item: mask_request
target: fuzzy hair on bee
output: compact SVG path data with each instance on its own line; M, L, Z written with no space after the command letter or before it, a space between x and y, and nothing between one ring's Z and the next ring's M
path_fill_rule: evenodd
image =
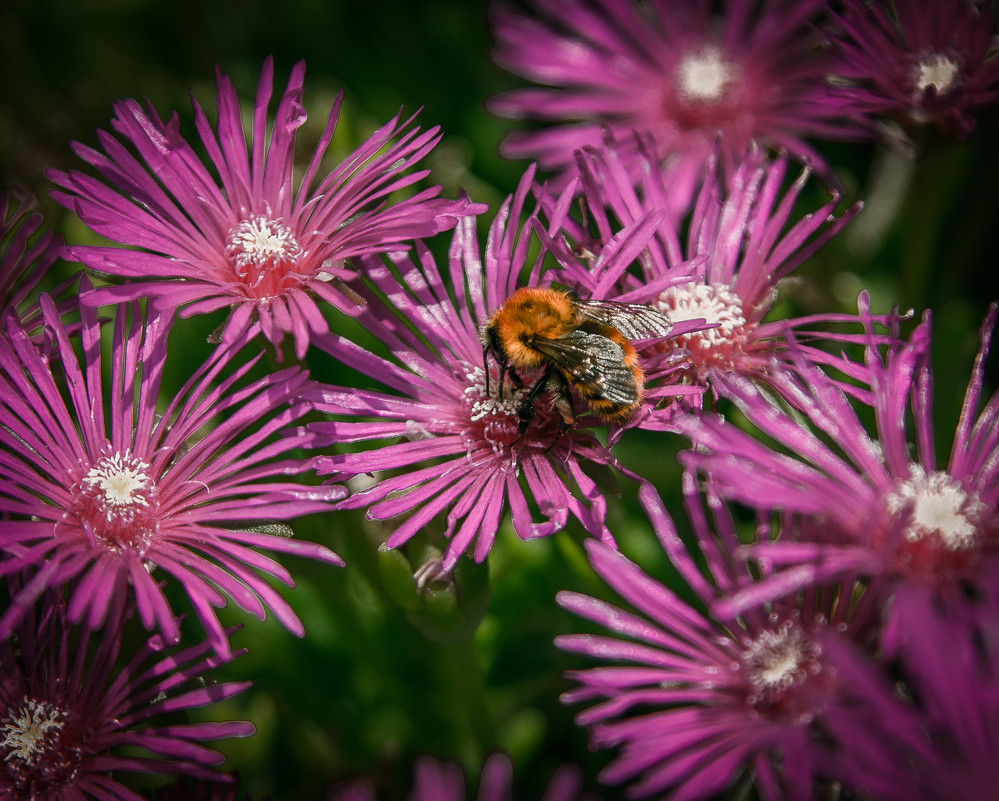
M534 416L534 400L547 389L552 392L555 406L567 428L576 422L571 390L575 389L591 411L607 421L620 424L626 423L638 409L643 398L645 376L631 340L661 338L669 335L673 326L668 316L649 306L601 300L583 300L570 291L548 288L519 288L496 311L482 328L481 335L488 387L488 361L491 353L499 365L499 392L502 396L505 375L518 387L525 386L519 374L542 369L543 375L530 389L518 408L521 434L526 430Z

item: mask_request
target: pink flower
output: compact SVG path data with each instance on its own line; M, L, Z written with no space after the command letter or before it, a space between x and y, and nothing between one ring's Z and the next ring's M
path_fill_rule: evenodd
M860 117L893 116L914 132L929 125L966 140L975 126L974 112L999 100L999 39L994 32L994 4L972 0L933 0L890 4L844 0L842 12L834 15L835 25L829 27L835 60L831 68L833 91L845 101L844 111Z
M577 396L570 401L579 419L567 428L539 368L521 376L521 384L506 376L501 394L497 359L484 356L482 329L495 310L520 286L540 287L560 272L543 268L544 252L529 256L534 215L517 227L534 170L527 171L516 193L496 215L482 256L471 219L459 223L452 242L447 273L440 270L425 247L416 246L416 260L405 254L391 254L391 267L373 259L365 262L365 274L375 288L358 320L390 352L385 358L332 333L316 340L317 346L387 390L324 386L306 394L317 410L333 416L334 421L308 425L320 446L352 445L348 451L317 458L317 469L337 482L372 474L339 508L367 508L370 519L400 518L386 543L390 548L401 545L441 514L446 514L444 569L448 571L473 542L476 562L486 558L507 509L517 535L523 539L546 536L564 528L571 514L593 535L607 539L605 494L591 476L592 468L621 467L587 427L595 420ZM642 246L643 231L628 230L616 258L630 260ZM368 450L352 447L370 441L384 441ZM536 398L528 395L535 384L543 390ZM651 380L658 377L653 364L647 372ZM532 416L522 414L525 402Z
M633 186L616 142L602 148L587 148L577 154L585 203L586 226L567 220L560 225L575 250L589 255L590 267L567 267L567 279L586 291L628 302L652 303L676 322L702 320L668 340L676 359L685 358L683 381L719 393L725 383L715 379L733 373L765 382L773 358L789 363L783 341L790 327L797 339L799 350L816 363L832 366L852 378L862 378L862 368L820 347L819 342L854 343L867 340L862 327L866 318L886 328L877 341L891 342L897 335L898 315L861 316L834 312L790 319L770 319L782 283L840 231L861 210L858 203L837 216L838 192L822 207L793 221L794 208L812 173L807 167L786 191L787 156L771 160L755 148L726 180L718 173L715 159L700 178L696 201L689 215L668 210L672 189L671 176L656 168L647 137L638 142L642 179ZM634 268L618 259L609 270L607 260L598 257L621 228L647 221L658 210L652 233ZM671 426L665 413L643 423L643 427ZM694 393L691 405L700 406L702 396ZM558 249L559 238L549 237L549 246ZM853 326L858 332L841 331L841 326Z
M103 801L141 801L135 792L117 781L122 773L172 774L224 782L228 777L214 769L224 759L220 753L205 746L204 741L249 736L255 728L246 721L179 723L174 718L177 713L223 701L248 688L248 682L205 683L203 674L243 652L220 658L208 642L179 650L166 648L158 636L121 660L124 616L120 605L109 613L106 627L97 634L85 627L70 627L62 594L46 593L35 611L35 605L0 643L0 796L11 801L77 801L86 797Z
M981 344L947 463L938 463L934 442L929 311L906 343L881 351L871 334L865 360L869 383L864 394L873 412L876 435L871 435L839 385L814 366L801 362L793 372L774 365L768 381L795 413L791 414L772 396L738 375L724 376L724 394L736 403L751 430L706 415L677 425L697 446L680 457L689 470L710 478L711 485L721 497L744 504L769 523L755 543L740 550L739 556L767 566L764 579L732 594L718 609L720 614L733 614L764 597L786 596L810 585L859 576L871 581L871 592L882 593L890 617L895 607L887 601L906 585L921 587L942 599L963 594L969 586L994 596L999 537L999 393L978 410L984 383L984 363L999 307L993 304L981 330ZM907 409L911 410L912 428L907 427Z
M693 606L619 553L592 539L585 544L593 570L627 603L624 607L574 592L559 592L558 603L607 631L556 637L557 647L610 665L574 670L567 675L578 684L562 697L566 703L590 702L575 720L590 730L592 748L618 748L617 757L601 772L601 780L614 785L629 780L628 797L654 796L686 801L717 798L748 773L762 799L813 798L832 758L847 753L882 786L916 788L915 780L898 767L897 753L901 745L919 752L919 734L894 725L895 701L845 677L864 674L864 664L849 646L871 618L871 605L861 597L856 609L837 601L837 593L810 587L793 600L746 608L739 616L718 616L708 612L717 591L711 580L726 584L725 570L692 587L697 600ZM665 550L673 552L679 538L660 503L651 516ZM694 523L698 538L711 537L711 532Z
M163 589L164 577L184 588L215 649L228 653L227 639L213 610L231 597L239 607L263 619L268 606L287 628L301 636L302 625L290 607L261 574L292 584L289 573L260 549L306 556L339 565L342 561L325 547L257 529L262 524L289 519L323 508L337 491L306 486L288 478L306 469L307 461L290 455L293 448L308 446L308 438L276 436L307 409L293 401L309 382L300 369L282 370L251 382L243 380L260 357L226 370L248 339L246 334L196 367L165 409L159 406L171 319L151 302L144 322L135 304L122 307L111 330L103 333L94 307L80 306L80 324L70 334L49 297L41 296L41 317L54 357L40 350L12 318L0 343L0 511L5 517L0 536L0 576L26 569L32 574L0 618L0 636L6 637L29 605L47 588L75 582L68 601L69 621L98 626L116 597L131 590L142 624L161 631L169 643L179 640L178 620ZM110 339L110 387L102 383L102 342Z
M69 254L96 270L135 282L102 291L97 300L162 296L189 316L228 307L231 311L223 341L235 341L249 328L257 326L275 347L290 333L299 359L304 355L311 335L328 330L317 299L352 312L353 303L339 289L354 274L346 260L365 254L401 248L409 238L425 237L454 226L456 216L474 211L455 201L435 200L439 186L391 203L389 197L426 177L427 171L409 172L439 141L437 128L422 132L397 116L374 133L318 183L314 183L336 127L342 92L334 103L320 141L296 189L293 174L296 131L308 117L302 102L305 62L295 64L268 131L267 118L272 89L273 61L266 59L253 108L252 138L249 143L243 131L240 105L230 79L218 71L218 122L215 130L195 101L196 126L214 174L179 133L176 115L167 123L132 99L116 103L112 126L125 143L105 132L97 132L104 153L77 143L76 152L101 175L99 179L80 172L49 171L50 178L62 188L52 195L99 234L134 249L78 245Z
M750 0L732 0L719 4L698 0L664 0L643 4L626 0L534 0L535 13L525 13L503 5L495 7L493 21L497 44L494 59L506 69L550 88L516 89L493 99L491 109L506 117L538 119L555 124L548 128L510 133L501 149L506 156L536 158L543 168L561 171L562 182L575 173L572 153L581 147L600 145L605 128L628 149L623 157L634 179L641 173L632 148L632 130L651 134L657 152L668 164L701 165L712 155L719 137L727 161L739 161L752 143L784 150L825 170L824 163L805 137L840 138L862 133L839 118L841 102L829 96L824 81L829 61L820 47L821 35L814 25L825 4L814 0L778 0L761 4Z

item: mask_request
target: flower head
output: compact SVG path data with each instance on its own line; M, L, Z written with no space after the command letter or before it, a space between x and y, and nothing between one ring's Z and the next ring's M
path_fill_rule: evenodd
M120 772L165 773L221 781L228 778L215 769L223 755L203 745L204 741L251 735L254 727L247 722L178 723L173 720L157 722L157 718L223 701L248 688L246 682L206 683L203 674L232 658L217 656L208 643L182 649L166 649L158 636L121 661L124 616L120 605L110 613L106 627L98 633L70 625L61 593L46 593L39 604L14 626L14 636L0 640L0 797L14 801L95 799L133 801L140 797L118 781Z
M445 570L475 541L474 557L481 562L489 551L507 507L516 533L523 539L549 535L565 526L571 514L594 536L607 537L604 496L585 468L591 463L616 466L616 461L586 428L593 421L581 399L553 390L544 366L501 379L495 358L484 357L483 326L520 284L526 268L528 287L543 284L543 252L528 264L534 214L519 229L517 225L534 172L528 170L516 194L506 202L494 220L483 258L480 254L472 219L459 224L452 242L448 274L443 276L426 248L417 247L417 261L404 254L391 254L391 268L374 260L365 263L365 274L384 304L373 293L359 320L390 352L386 359L332 334L316 340L318 347L388 388L388 392L324 386L306 395L318 410L334 416L335 422L309 424L319 444L335 445L393 438L392 442L371 449L318 457L317 468L337 481L372 473L375 480L338 505L341 509L367 507L369 518L401 520L386 542L390 548L402 544L441 513L447 512ZM566 414L578 417L573 425L566 424Z
M585 543L593 570L629 605L627 609L581 594L563 591L556 596L559 604L610 632L557 636L559 648L613 664L569 673L578 686L562 697L568 703L593 702L576 720L590 729L593 747L619 747L618 756L602 771L601 780L613 784L633 779L629 797L666 796L683 800L716 798L748 771L762 799L813 798L832 755L850 751L885 785L916 786L893 759L899 741L917 740L916 734L895 734L893 724L883 718L895 704L844 680L844 671L854 663L853 651L831 645L858 637L870 612L836 602L837 593L808 590L795 600L754 606L738 616L722 617L704 611L732 577L721 571L715 584L701 581L693 587L700 604L690 605L621 554L593 540ZM679 539L661 506L654 518L660 539L671 553ZM697 525L697 536L712 536Z
M868 117L893 116L912 130L931 126L964 140L976 126L973 112L999 99L999 58L995 54L999 41L994 32L994 4L972 0L937 0L921 3L887 3L845 0L830 33L835 59L831 69L834 84L833 91L846 100L845 112Z
M600 145L605 129L630 148L632 130L650 133L660 158L696 169L710 157L719 138L726 157L737 162L753 142L782 149L820 166L823 162L804 137L840 137L851 132L837 121L838 103L828 96L824 83L827 61L818 46L821 36L812 26L824 4L786 0L760 4L745 0L728 0L717 15L713 4L702 0L666 0L645 4L604 0L536 1L537 14L526 14L501 5L494 11L497 62L511 71L551 88L516 89L492 100L492 108L500 115L553 121L557 127L512 133L503 144L503 152L510 157L531 156L547 169L561 170L564 178L574 174L573 152L581 147ZM629 149L626 158L630 174L637 179L640 168Z
M861 210L858 203L837 216L838 192L823 206L792 222L792 212L812 172L806 168L786 190L787 156L772 160L757 149L750 153L727 180L718 174L715 159L704 176L691 214L661 213L634 272L626 272L619 260L612 269L597 258L622 225L631 226L668 207L671 177L656 168L646 140L638 139L643 179L633 187L615 142L603 148L588 148L577 154L588 221L586 228L567 219L561 227L569 242L595 259L591 269L572 269L568 278L591 292L606 293L620 300L652 303L676 321L702 319L705 323L677 333L668 343L686 358L685 382L712 389L716 395L723 384L713 379L730 372L765 381L773 357L788 361L782 339L790 326L808 358L853 374L857 367L811 343L824 341L854 343L865 335L838 331L837 325L862 326L862 316L833 313L790 319L766 319L776 303L781 283L835 236ZM883 340L890 341L897 323L896 314L870 318L889 329Z
M978 411L984 380L984 362L999 309L994 303L982 327L981 344L947 464L939 464L935 453L932 408L932 372L929 365L930 317L928 311L907 342L883 351L871 340L865 358L870 384L866 397L873 411L877 436L870 435L840 386L813 365L800 364L794 372L774 365L769 381L795 413L740 376L725 376L725 394L735 402L749 423L775 445L767 446L755 435L715 417L684 421L679 426L698 447L681 455L688 468L708 477L720 496L744 504L775 523L769 533L741 553L768 566L768 576L749 592L734 592L726 607L730 614L755 601L761 591L783 596L816 582L832 582L846 576L864 576L885 599L894 596L900 586L920 586L943 598L962 594L968 586L992 593L999 549L999 393ZM911 408L912 434L906 424L906 410Z
M392 195L426 177L427 171L409 172L439 141L437 128L423 132L399 116L382 126L317 184L316 178L337 124L342 92L335 101L318 145L296 189L292 178L296 132L308 117L302 102L305 62L295 64L268 131L267 114L272 92L273 61L266 59L253 108L252 139L248 144L243 131L240 105L231 80L218 71L218 121L215 129L195 101L196 128L218 179L179 132L176 115L167 123L132 99L116 103L112 126L125 143L107 132L97 133L104 153L77 143L76 152L101 175L98 179L77 171L49 173L61 189L52 195L99 234L134 249L87 246L71 247L70 254L95 270L136 282L100 294L99 299L162 296L191 315L227 307L231 310L224 341L233 341L254 324L277 346L286 334L292 335L299 358L304 355L311 334L327 330L317 298L350 311L353 303L337 288L354 274L345 260L365 254L400 248L412 237L426 237L453 226L457 215L468 212L461 203L435 199L440 187L423 190L404 200L390 201Z
M322 546L292 540L284 526L279 533L268 533L268 524L320 509L337 493L281 479L307 468L307 460L293 456L292 449L308 445L307 439L276 435L306 410L293 400L309 382L298 368L280 371L250 383L241 382L259 357L224 373L248 339L246 335L199 366L165 409L158 408L171 318L150 302L145 321L134 305L122 308L112 329L102 330L95 309L82 304L76 333L69 333L50 298L41 296L41 318L56 358L50 359L12 319L0 341L0 512L7 516L0 537L0 576L27 568L33 574L0 618L0 635L7 636L20 613L42 590L75 581L68 603L69 620L98 626L112 601L131 586L140 619L147 628L157 627L171 643L179 639L178 621L164 593L162 577L168 576L185 589L213 644L223 654L229 646L212 606L224 606L226 594L245 610L262 618L268 606L288 628L301 634L301 624L289 606L260 574L268 574L291 586L289 572L256 549L299 554L338 564L339 558ZM110 388L102 383L102 342L110 338Z
M921 780L927 798L989 798L999 780L999 767L994 756L999 748L999 638L995 637L998 608L995 596L986 600L965 597L946 607L920 588L905 588L896 602L897 648L895 654L910 697L914 698L922 714L932 752L930 760L916 762L922 773Z

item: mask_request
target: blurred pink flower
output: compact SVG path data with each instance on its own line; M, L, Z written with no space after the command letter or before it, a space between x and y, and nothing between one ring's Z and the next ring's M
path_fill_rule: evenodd
M994 29L994 3L977 0L932 0L891 3L844 0L841 11L834 13L834 24L829 26L834 61L831 66L832 90L844 100L843 111L858 118L894 116L912 131L932 125L944 133L965 140L977 124L973 113L999 99L999 40Z
M605 129L624 145L629 174L637 180L641 170L630 149L632 131L649 132L664 163L685 173L704 164L720 141L726 163L740 161L752 144L780 149L825 171L824 161L806 139L856 137L864 132L841 117L841 101L829 95L824 78L830 65L816 24L826 4L817 0L728 1L720 4L701 0L655 0L647 4L627 0L534 0L528 13L503 4L494 6L493 25L497 43L494 58L502 66L547 88L514 89L491 100L491 109L502 116L543 120L553 126L510 133L501 148L505 156L535 158L544 169L560 171L561 183L576 173L572 154L581 147L600 145Z

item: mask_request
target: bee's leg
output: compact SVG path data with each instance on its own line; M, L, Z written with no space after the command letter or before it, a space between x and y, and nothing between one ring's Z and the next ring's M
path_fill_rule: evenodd
M483 345L483 361L485 377L485 393L487 397L490 395L490 382L489 363L488 365L490 348L488 345Z
M563 377L556 373L551 376L549 384L554 396L554 409L559 412L561 420L555 437L545 452L549 452L571 428L576 423L576 416L569 387Z
M487 396L491 395L490 387L489 354L493 353L499 367L498 382L498 390L497 397L502 399L503 393L504 377L508 371L512 373L512 369L504 355L488 344L483 347L483 363L485 375L485 391Z
M547 387L551 374L551 363L546 365L544 373L540 378L531 388L518 407L517 413L520 421L518 431L520 437L524 434L535 416L534 402L537 398Z

